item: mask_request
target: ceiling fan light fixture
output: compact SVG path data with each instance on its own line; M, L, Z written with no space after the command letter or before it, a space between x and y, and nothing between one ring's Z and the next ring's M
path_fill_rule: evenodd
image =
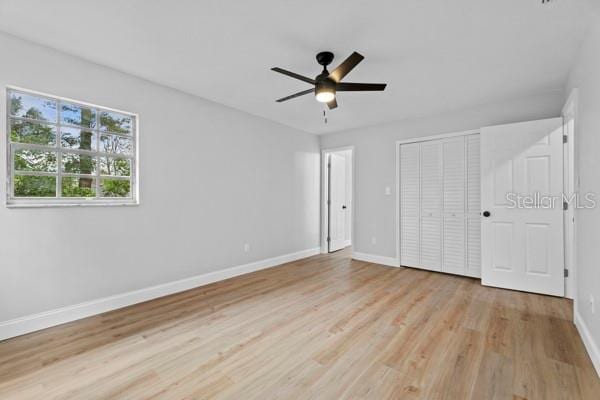
M326 88L321 88L316 90L316 100L319 102L323 103L327 103L335 99L335 91L333 88L329 88L325 87Z

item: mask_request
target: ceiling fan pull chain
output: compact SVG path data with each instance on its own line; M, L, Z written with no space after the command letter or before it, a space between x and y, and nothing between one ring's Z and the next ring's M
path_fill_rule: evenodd
M323 110L324 123L327 124L328 121L327 120L326 109Z

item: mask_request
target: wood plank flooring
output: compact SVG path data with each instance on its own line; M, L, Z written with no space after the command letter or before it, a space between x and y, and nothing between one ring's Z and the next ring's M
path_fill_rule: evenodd
M387 267L351 260L347 251L329 255L321 255L269 269L6 341L0 342L0 399L418 399L543 399L600 399L600 382L572 322L572 304L564 299L482 287L477 280L410 269Z

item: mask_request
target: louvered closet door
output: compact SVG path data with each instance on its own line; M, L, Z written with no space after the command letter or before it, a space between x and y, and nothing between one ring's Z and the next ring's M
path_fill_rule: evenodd
M400 145L400 215L401 225L400 229L401 245L400 265L416 267L420 265L420 190L420 147L419 143Z
M443 176L443 201L442 272L465 275L466 270L466 239L465 202L466 174L465 141L464 137L442 140Z
M480 163L480 149L479 134L400 145L400 265L469 276L480 277L481 273Z
M441 271L441 222L442 200L442 144L440 140L420 143L421 173L421 210L420 233L420 267L429 270Z
M467 235L467 262L466 275L474 277L481 277L481 205L480 207L481 198L480 149L480 134L466 136L467 185L466 189Z

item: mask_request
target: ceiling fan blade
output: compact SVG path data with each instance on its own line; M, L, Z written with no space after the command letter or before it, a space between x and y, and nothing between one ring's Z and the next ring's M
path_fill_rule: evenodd
M276 100L277 102L281 102L285 101L298 97L311 93L314 93L315 88L311 88L288 96L280 99Z
M335 97L333 100L327 103L328 108L331 110L337 108L338 104L337 105L337 101Z
M344 83L338 83L337 88L336 86L336 91L383 91L386 87L387 84L371 83L349 83L342 82Z
M364 56L356 52L354 52L335 69L330 73L329 78L333 79L335 82L339 82L354 68L364 59Z
M314 79L309 78L295 73L290 71L285 70L277 67L275 67L271 69L271 70L291 77L311 84L315 84L315 83Z

